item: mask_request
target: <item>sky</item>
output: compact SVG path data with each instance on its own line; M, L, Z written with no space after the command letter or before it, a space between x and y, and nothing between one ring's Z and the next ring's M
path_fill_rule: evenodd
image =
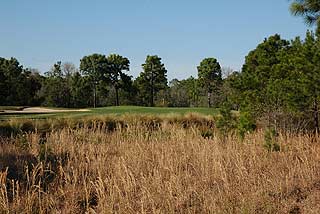
M245 56L267 37L277 33L286 39L292 39L297 36L304 37L305 33L308 28L300 17L293 17L289 11L290 0L147 0L7 0L1 0L0 13L0 57L8 58L13 57L17 58L24 67L37 68L43 73L49 70L56 61L71 62L78 66L82 57L90 54L97 53L108 55L114 53L127 57L130 61L130 74L135 77L142 71L141 66L147 55L159 55L167 70L168 79L176 78L181 79L191 76L197 77L197 67L202 59L209 57L217 58L222 67L229 67L235 70L240 70L244 62Z

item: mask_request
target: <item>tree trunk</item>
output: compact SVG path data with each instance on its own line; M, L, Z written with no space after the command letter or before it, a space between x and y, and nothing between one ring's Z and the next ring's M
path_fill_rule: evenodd
M115 88L116 94L116 106L119 106L119 99L118 88L117 87Z
M96 85L94 82L94 103L93 104L95 109L96 107Z
M150 106L153 107L154 105L154 97L153 86L151 92Z
M319 128L319 110L317 98L316 96L314 99L314 110L313 112L314 116L313 114L314 120L314 131L316 135L319 134L320 129Z
M211 105L211 92L208 92L208 98L207 96L208 100L208 106L210 109Z
M151 73L151 104L150 102L151 106L152 108L154 105L154 81L153 77L154 79L153 74L153 70Z

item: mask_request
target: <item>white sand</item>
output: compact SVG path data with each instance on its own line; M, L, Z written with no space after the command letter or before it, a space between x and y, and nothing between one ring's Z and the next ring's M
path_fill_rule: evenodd
M88 109L53 109L41 107L29 107L31 108L26 108L21 111L9 110L5 110L2 112L7 113L18 113L16 114L23 113L50 113L67 112L84 112L91 111Z

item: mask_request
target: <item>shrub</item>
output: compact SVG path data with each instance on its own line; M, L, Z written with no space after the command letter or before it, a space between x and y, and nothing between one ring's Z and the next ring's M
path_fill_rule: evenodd
M280 146L277 141L277 138L278 134L274 128L267 128L264 135L265 143L264 141L264 146L268 151L273 152L271 151L276 151L276 152L280 151Z
M236 128L237 119L236 118L232 113L232 106L230 102L225 102L220 109L220 115L217 119L217 128L218 128L221 135L222 135L223 139L225 139L228 134L229 133Z
M34 122L30 121L25 121L24 123L23 121L20 127L20 130L23 132L34 132L35 130L35 126Z
M237 128L239 134L241 139L243 140L245 136L246 133L250 133L256 129L256 125L254 120L250 112L244 111L240 113L240 115Z
M208 139L213 138L214 134L215 133L211 130L208 129L206 130L201 131L201 136L206 139Z
M19 135L16 140L16 145L20 148L24 150L27 150L31 148L31 146L27 139L25 134L21 135Z

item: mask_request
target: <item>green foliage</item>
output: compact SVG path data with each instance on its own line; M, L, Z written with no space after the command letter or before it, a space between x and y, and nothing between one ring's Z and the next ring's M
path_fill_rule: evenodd
M264 137L265 143L264 141L264 146L268 151L273 152L273 151L278 152L281 150L280 146L277 141L278 134L274 128L268 128L265 132Z
M243 139L244 139L246 133L248 133L252 132L256 129L256 125L254 120L250 112L245 111L241 111L238 122L237 129L239 134L242 140Z
M162 90L167 88L167 71L164 66L165 65L161 62L161 58L156 55L152 56L148 55L144 64L142 64L143 72L141 72L139 77L136 79L135 84L139 91L141 102L150 106L154 106L156 94Z
M90 80L89 82L89 77L83 77L79 72L75 72L70 78L71 96L71 106L74 107L85 107L90 106L91 102L92 92L92 86Z
M201 61L199 66L197 67L200 86L205 88L208 94L208 105L210 108L211 104L211 93L216 90L217 90L219 86L222 82L222 76L221 67L217 59L213 58L205 58L205 59Z
M297 38L291 41L284 40L277 34L266 39L247 55L241 72L235 72L223 79L221 66L215 58L204 58L197 68L199 79L191 77L184 80L173 79L168 86L167 82L167 71L159 56L147 56L146 61L142 66L143 70L135 81L126 73L129 69L130 61L125 57L113 53L107 57L101 54L94 54L83 57L80 61L80 72L71 64L58 62L43 76L31 69L24 69L15 58L8 59L0 58L0 105L43 105L59 107L69 107L106 106L122 104L127 105L133 105L185 107L204 106L208 97L208 106L218 106L226 100L229 101L221 105L221 116L216 124L224 135L236 127L242 139L248 131L249 132L255 129L255 121L262 122L267 126L274 126L278 129L286 127L289 122L296 124L306 124L304 129L319 131L320 71L320 38L308 31L304 40ZM313 20L318 19L319 5L314 4L318 1L296 1L292 5L293 14L307 16L313 15ZM242 110L239 118L234 117L231 110ZM238 124L235 119L239 119Z
M44 80L43 86L40 92L40 96L44 96L44 102L43 104L47 106L62 107L70 107L70 91L68 83L64 77L62 71L62 65L60 61L58 61L58 62L54 64L51 70L45 73L46 77L45 82Z
M232 83L237 92L240 101L241 108L244 108L251 112L254 118L265 120L266 124L273 125L277 127L285 127L285 124L291 119L292 115L310 115L310 112L315 115L313 118L314 122L313 129L319 129L318 120L318 106L320 87L319 89L320 81L319 59L320 54L319 43L318 39L311 33L307 32L306 38L303 42L298 38L290 42L282 39L279 35L275 35L263 41L255 50L251 51L247 57L241 73L238 76ZM309 117L304 118L299 119L304 120Z
M106 56L101 54L91 54L93 55L85 56L80 60L80 70L84 76L89 76L92 81L95 82L100 81L106 75L108 67L108 62Z
M169 101L168 106L173 107L191 107L198 106L200 93L200 89L198 86L198 80L191 76L188 79L182 80L173 79L169 84Z
M210 139L213 138L214 134L213 130L207 129L206 130L202 130L201 132L201 136L206 139Z
M235 115L232 114L232 107L231 103L227 101L221 106L220 111L220 117L218 117L217 122L217 127L219 130L219 131L223 138L224 138L233 130L237 127L237 120L235 116Z
M220 99L223 100L222 102L225 100L229 100L232 104L234 109L238 110L241 102L241 100L235 86L235 84L241 73L233 71L232 73L227 76L226 77L223 81L221 89L221 94Z
M186 107L190 106L188 94L188 92L183 83L177 79L174 79L169 82L169 87L168 91L169 93L168 106L173 107L181 106L182 107Z
M108 80L108 75L107 77L108 69L108 61L105 55L99 54L93 54L88 56L84 56L80 61L80 71L81 71L83 75L87 76L89 81L91 82L93 91L93 106L96 107L97 101L97 96L96 98L97 90L97 85L102 82Z
M286 74L282 76L276 76L275 67L280 61L278 55L279 51L286 49L288 42L284 40L283 41L279 35L274 35L267 39L265 39L263 43L259 44L257 48L249 53L249 54L246 58L245 63L243 66L241 75L237 79L235 85L242 96L242 106L244 106L252 111L257 114L262 114L270 111L270 108L276 107L272 100L272 94L277 94L270 90L269 86L274 84L274 80L280 80L281 78L285 78Z
M0 105L33 105L38 103L36 95L41 86L41 77L36 71L28 69L24 69L20 64L17 59L13 58L9 59L1 58L0 56Z
M315 23L319 24L320 22L320 4L319 0L294 0L294 1L291 5L290 9L292 14L296 16L302 16L307 24L310 25L314 24Z
M115 104L117 107L120 103L119 93L121 96L121 94L129 96L130 94L129 92L133 89L132 84L132 77L124 73L124 71L129 71L129 67L130 61L126 58L122 56L116 54L112 54L107 57L105 55L97 54L91 54L93 55L83 57L81 60L80 67L81 73L89 78L86 80L91 82L93 91L93 103L95 107L99 102L98 97L105 105L108 101L107 98L112 98L115 100ZM110 96L109 93L114 92L116 96Z
M107 71L108 80L110 81L114 88L116 93L116 106L119 106L119 89L122 88L128 88L128 85L131 84L131 77L127 76L123 71L129 71L129 65L130 63L128 59L119 55L116 54L112 54L107 57L108 65L108 73Z

